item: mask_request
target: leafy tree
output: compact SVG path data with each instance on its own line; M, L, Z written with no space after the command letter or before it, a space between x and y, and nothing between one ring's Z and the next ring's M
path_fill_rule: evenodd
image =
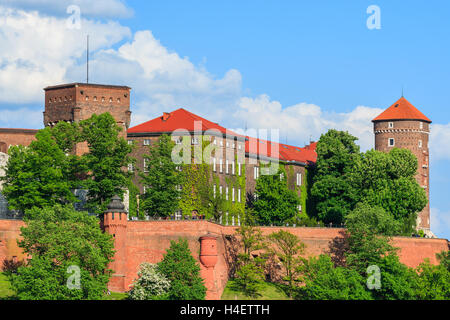
M140 173L142 184L146 187L146 191L142 196L142 209L149 214L163 217L168 216L174 213L178 207L180 192L177 188L181 183L181 176L179 171L177 171L177 165L172 161L171 154L174 143L169 136L164 134L158 140L154 145L149 147L149 154L143 156L148 161L146 168L148 172Z
M18 298L28 300L101 299L108 283L112 271L106 268L112 260L114 253L113 237L100 229L98 219L83 212L75 211L70 205L64 206L56 205L52 208L46 208L42 209L34 208L26 212L25 217L26 227L21 227L21 235L23 239L19 241L19 245L25 253L33 257L26 266L21 267L17 270L17 274L12 275L12 285L16 291ZM76 272L79 267L80 274L79 289L77 283L71 276L77 277L71 271ZM74 285L72 288L68 283Z
M258 264L253 261L250 261L240 266L235 275L234 283L235 289L241 291L245 295L249 297L258 297L258 292L264 280L264 271L262 267Z
M409 150L394 148L388 153L372 150L362 154L355 163L354 169L351 176L354 188L360 190L359 197L360 201L366 202L373 206L381 207L394 216L394 218L402 223L398 233L406 234L410 235L413 231L415 226L417 213L423 209L427 202L425 191L420 187L415 178L417 167L417 159Z
M277 259L284 269L284 279L288 284L288 295L291 296L291 292L298 274L300 266L303 264L304 260L301 256L304 252L305 246L298 237L290 233L283 230L269 234L269 239L274 245L273 253Z
M129 299L134 300L159 300L167 298L167 293L170 287L170 281L162 274L157 270L157 265L145 262L140 265L140 270L138 273L138 278L134 282L132 288L129 292Z
M406 266L399 261L399 257L395 254L389 254L381 258L376 265L380 268L380 278L381 284L380 289L376 289L372 290L372 294L375 299L388 300L412 300L416 298L415 282L416 282L417 275L413 269Z
M415 294L419 300L450 300L450 272L442 261L439 265L432 265L427 258L425 261L418 266L416 270L417 274L417 283L415 289Z
M443 265L450 273L450 250L446 250L448 251L443 251L439 253L436 254L437 259L440 261L440 265Z
M100 115L93 114L89 119L83 120L79 123L82 129L82 140L87 142L90 151L84 156L88 170L87 178L84 183L88 191L87 207L95 213L102 213L113 196L118 195L123 196L124 189L128 186L129 177L132 174L123 169L133 160L128 156L132 148L123 137L118 136L121 130L112 116L108 113L104 113Z
M20 146L12 146L9 150L9 158L5 171L5 175L2 179L4 182L2 192L8 201L10 208L16 210L23 212L34 207L50 207L59 204L74 202L76 199L71 190L73 183L69 159L53 138L50 127L37 131L36 138L28 147Z
M316 147L317 157L316 165L313 171L311 192L311 200L315 209L315 213L319 219L325 223L330 223L341 224L348 212L352 210L357 201L357 192L353 189L350 178L350 174L353 166L356 160L359 156L359 146L354 142L358 139L348 133L331 129L326 133L321 135Z
M335 267L331 259L328 255L321 254L317 257L310 257L301 268L303 286L298 287L296 298L304 300L371 300L371 294L366 289L364 285L364 279L359 273L352 269L341 267Z
M206 292L206 288L200 275L200 266L193 257L188 247L188 243L185 239L181 239L177 242L172 240L170 247L167 251L162 261L158 263L158 271L162 273L170 282L171 286L168 292L168 299L173 300L201 300L205 299Z
M357 207L347 216L346 221L347 230L349 235L348 240L348 251L345 253L347 265L358 271L361 275L365 274L366 270L369 265L380 265L383 256L395 253L395 248L391 246L389 236L396 234L399 227L399 222L381 208L373 208L366 204L362 203L357 205Z
M294 217L298 212L298 206L300 203L300 199L294 191L289 189L286 180L286 172L280 167L276 175L262 175L258 178L255 190L257 197L254 206L255 217L258 222L263 225L282 225L285 221Z

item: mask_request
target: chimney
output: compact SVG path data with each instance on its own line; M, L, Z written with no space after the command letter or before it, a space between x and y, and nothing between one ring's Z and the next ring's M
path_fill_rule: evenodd
M164 112L163 113L162 120L165 121L170 117L170 113Z

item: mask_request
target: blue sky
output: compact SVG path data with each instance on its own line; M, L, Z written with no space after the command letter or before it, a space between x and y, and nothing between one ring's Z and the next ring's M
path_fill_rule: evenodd
M371 119L398 99L403 87L406 98L433 121L431 140L431 184L432 229L438 236L450 238L450 201L448 197L450 170L450 112L447 104L450 80L449 1L397 1L172 1L102 0L96 1L70 0L0 0L0 127L42 128L43 86L85 80L84 38L89 32L91 41L91 82L129 85L133 88L132 95L133 125L181 106L231 128L279 128L282 142L303 146L310 136L315 140L330 127L349 131L360 138L362 149L373 148ZM79 5L81 13L81 29L67 29L67 7L71 4ZM381 29L368 30L366 21L370 15L366 11L369 5L378 5L381 13Z

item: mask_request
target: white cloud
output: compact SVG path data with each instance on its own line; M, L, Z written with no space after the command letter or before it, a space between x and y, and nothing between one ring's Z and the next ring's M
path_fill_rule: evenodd
M332 128L340 130L345 130L359 138L358 142L364 151L373 147L373 129L371 121L375 116L382 112L382 109L358 106L350 112L346 113L332 113L323 111L320 107L314 104L300 103L283 108L280 102L271 100L268 95L261 95L255 98L244 97L240 99L239 107L234 114L234 119L246 119L248 128L271 128L280 130L280 141L284 143L286 135L290 144L302 145L306 142L309 142L310 137L314 140L318 140L321 134Z
M67 8L71 5L75 5L79 6L81 15L85 17L116 18L127 18L133 16L133 10L126 6L125 2L120 0L39 0L0 0L0 5L4 5L11 8L20 9L31 11L37 11L42 14L64 17L68 17Z
M28 108L21 108L17 109L2 109L0 113L0 127L23 128L34 128L38 129L43 127L43 117L42 110L31 110Z
M430 221L431 231L438 237L443 238L450 239L450 212L444 212L440 210L437 208L431 208L430 211L431 211L430 216Z
M43 94L42 87L67 82L80 81L84 78L75 79L66 77L66 72L76 65L85 63L78 61L85 53L86 34L92 33L91 48L94 52L100 48L109 47L130 35L129 29L114 22L103 23L86 20L82 20L82 30L66 28L66 19L42 16L37 12L30 12L0 7L0 41L2 48L0 52L0 103L26 103L42 101Z
M446 160L450 160L450 148L442 146L448 146L450 139L450 123L446 124L432 124L430 130L430 161Z

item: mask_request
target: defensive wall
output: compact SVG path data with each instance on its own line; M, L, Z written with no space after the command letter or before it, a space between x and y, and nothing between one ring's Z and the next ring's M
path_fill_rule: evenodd
M139 265L143 262L155 263L160 261L170 245L170 241L182 238L186 238L193 256L200 262L201 272L208 290L206 299L220 299L233 265L234 255L239 249L235 234L236 226L225 226L203 220L183 221L129 221L125 213L105 213L102 224L105 231L114 235L116 252L115 260L110 266L115 272L109 284L110 290L121 292L127 291L137 275ZM266 235L283 229L296 235L306 244L305 255L317 255L321 253L331 253L338 256L345 236L345 229L335 228L279 227L261 227L262 233ZM411 267L416 267L426 258L430 259L431 263L437 264L436 253L449 249L447 239L438 239L399 237L394 237L393 241L395 246L400 248L399 255L402 262ZM20 234L20 227L25 224L20 220L0 220L0 261L15 258L19 260L25 258L16 244Z

